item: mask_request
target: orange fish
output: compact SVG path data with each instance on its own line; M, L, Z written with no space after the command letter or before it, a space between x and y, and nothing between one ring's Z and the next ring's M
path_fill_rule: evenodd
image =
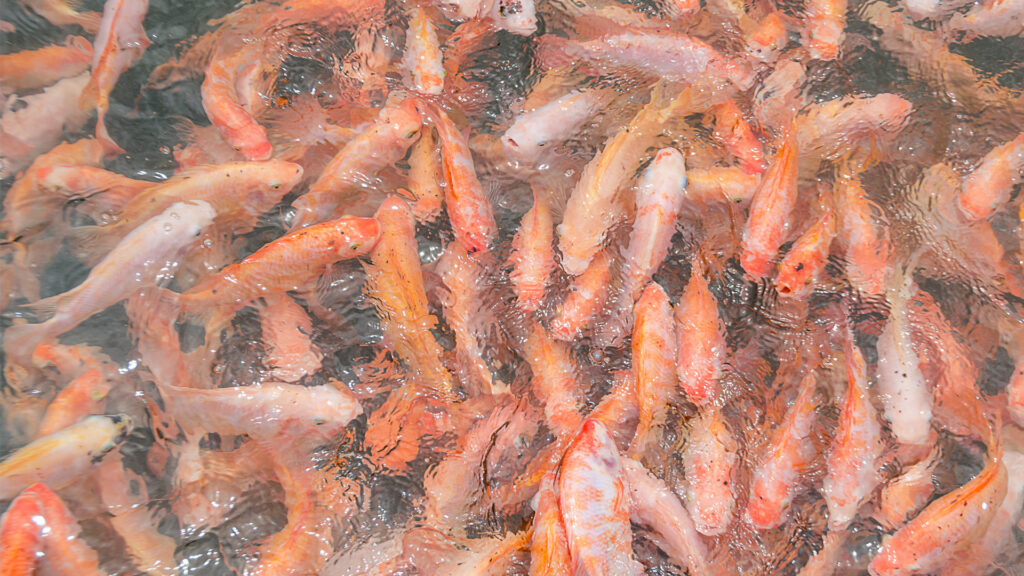
M441 212L444 195L441 185L443 178L443 172L435 135L432 127L424 127L420 132L420 137L412 146L408 161L410 166L409 171L408 184L410 191L415 199L412 209L419 221L433 222Z
M789 506L797 492L803 472L814 455L814 449L809 440L813 425L817 405L815 401L816 380L813 374L808 374L800 385L799 393L781 425L776 429L767 451L760 462L755 468L746 513L747 518L757 529L764 530L777 527L785 521Z
M497 234L497 228L490 203L484 194L473 163L472 154L467 140L443 110L435 104L424 103L424 108L433 121L438 132L441 144L445 181L445 204L455 237L462 241L469 253L486 250Z
M571 563L566 535L559 508L559 502L554 473L548 473L542 481L534 504L535 512L532 527L533 531L530 548L531 561L530 576L558 576L572 572Z
M824 269L829 255L829 250L836 231L835 222L831 208L826 208L822 216L796 240L780 264L776 284L777 292L782 296L802 298L813 288Z
M567 341L575 338L586 329L590 321L603 307L608 297L608 287L611 271L610 261L605 251L601 251L594 258L584 273L575 279L563 304L559 307L551 324L552 333L555 338Z
M441 51L435 27L423 8L418 6L413 8L406 36L406 53L404 63L412 79L411 88L416 91L424 94L437 95L442 92L444 85L444 70Z
M765 169L762 146L738 107L731 98L713 107L707 112L712 116L714 123L713 136L723 144L727 151L738 160L740 168L749 174L755 175L762 173Z
M791 132L783 141L772 164L764 175L753 197L742 239L741 265L751 278L758 280L766 276L779 248L786 239L790 226L790 216L797 197L797 148L796 139Z
M678 341L676 363L680 385L690 400L700 406L707 405L715 400L717 384L728 351L725 339L725 328L719 316L717 303L709 288L699 259L695 257L691 263L691 277L675 309L675 318Z
M990 447L986 465L972 480L932 502L919 514L894 534L882 542L881 548L868 567L871 576L897 576L932 572L956 558L968 546L983 537L1006 495L1008 479L1007 470L1003 463L1001 444L997 438Z
M1021 133L1017 138L990 151L973 172L964 179L963 186L957 197L958 208L968 221L975 221L989 218L1006 204L1014 186L1024 179L1024 133Z
M51 45L38 49L0 55L0 85L4 92L18 92L36 89L51 85L61 79L76 76L88 69L93 55L92 45L85 38L74 36L67 39L63 45Z
M107 0L104 5L103 15L94 44L94 52L92 64L92 73L89 83L82 92L81 105L84 109L97 108L98 114L96 138L109 150L118 153L124 152L110 137L106 129L105 116L109 108L109 96L122 73L138 61L151 43L142 25L149 6L148 0Z
M889 242L888 225L880 209L868 200L857 175L840 175L835 187L836 198L839 215L838 238L846 253L845 263L846 273L854 287L869 295L880 295L884 293L889 254Z
M460 241L456 240L447 245L445 252L438 261L435 271L439 274L447 290L440 298L447 323L455 334L457 371L466 390L475 396L498 393L503 386L495 383L485 359L487 328L494 320L484 302L486 286L482 280L486 270L475 258L467 253Z
M239 77L246 68L251 70L254 62L259 62L258 57L252 53L255 49L231 51L227 49L211 58L206 66L201 89L203 107L209 120L220 132L222 138L247 160L258 161L270 159L273 151L265 129L255 119L252 112L246 109L240 97L238 90Z
M66 387L61 390L48 406L37 432L37 436L45 436L65 428L81 420L88 415L102 413L105 405L105 401L111 387L111 383L107 375L98 368L91 368L70 382Z
M877 461L884 447L881 438L881 429L876 412L868 397L866 365L860 350L852 341L853 335L849 334L845 343L846 365L848 388L838 427L827 462L827 471L823 486L823 492L829 512L829 528L835 530L845 529L853 519L861 505L874 490L879 481Z
M730 525L735 505L734 482L733 476L737 461L737 445L725 424L720 409L712 404L701 411L696 423L692 427L684 460L687 484L687 500L697 532L710 536L722 534Z
M363 132L353 138L337 152L308 191L297 199L293 204L296 210L292 225L293 230L323 221L331 217L339 207L344 207L344 200L357 188L382 169L401 159L414 141L414 137L421 127L422 121L413 99L404 99L400 104L385 106L380 112L376 121Z
M805 5L804 14L803 44L812 58L826 61L836 59L841 44L843 40L846 21L847 0L811 0Z
M98 576L102 574L99 568L97 554L80 537L80 526L60 497L41 482L29 487L16 498L4 515L0 532L0 571L3 576L29 576L36 573L57 574L79 574L89 576Z
M510 275L517 297L519 307L526 312L535 312L543 302L544 294L555 266L553 244L554 235L551 212L546 195L533 189L534 204L524 216L512 242L512 254L509 260L513 269Z
M676 328L668 296L658 283L650 283L635 305L632 344L632 361L636 382L636 393L640 410L640 419L630 450L631 454L643 454L652 428L662 425L669 400L674 391L677 379L675 362Z
M454 382L451 374L442 362L442 351L431 331L438 321L429 311L415 235L415 221L411 211L405 202L396 197L389 197L379 208L376 215L380 230L380 240L371 252L371 264L366 265L367 276L366 291L379 313L386 344L409 368L417 383L449 399L454 392Z
M534 324L524 344L523 350L525 358L530 365L533 376L531 384L535 396L543 403L548 426L559 435L573 432L578 426L581 419L578 409L577 391L581 388L576 376L576 368L568 351L562 343L552 339L540 324Z
M630 504L629 489L617 449L605 426L595 419L587 419L566 452L559 473L558 485L559 503L569 548L569 554L575 574L637 576L644 574L643 568L632 556L632 531L630 523Z
M309 289L311 283L321 275L329 264L367 254L372 250L381 234L377 219L344 217L287 234L267 244L252 254L202 281L179 296L183 312L226 307L238 309L260 297L295 290Z
M304 309L286 294L274 294L264 297L264 305L259 307L260 323L265 352L262 362L270 371L270 376L279 381L289 383L298 381L307 375L317 372L321 366L322 354L311 341L310 337L313 333L312 321Z

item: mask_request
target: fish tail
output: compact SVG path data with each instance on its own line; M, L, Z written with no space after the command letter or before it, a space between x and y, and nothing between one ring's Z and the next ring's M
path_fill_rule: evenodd
M9 327L3 334L3 345L4 353L8 362L23 366L30 366L33 354L37 346L49 336L48 327L44 322L43 324L20 324Z
M102 146L105 154L109 156L126 154L126 151L119 146L110 136L106 126L105 117L106 111L105 107L100 107L98 114L96 126L96 137Z

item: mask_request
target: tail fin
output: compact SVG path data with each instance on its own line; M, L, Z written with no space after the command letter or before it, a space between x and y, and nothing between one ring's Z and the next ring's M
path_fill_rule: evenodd
M49 337L49 327L43 322L42 324L19 324L11 326L3 333L3 347L7 362L31 368L32 355L37 346Z

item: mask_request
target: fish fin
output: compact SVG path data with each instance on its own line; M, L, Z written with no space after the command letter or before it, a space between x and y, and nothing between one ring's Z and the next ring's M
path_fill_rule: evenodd
M69 232L69 240L68 244L74 256L90 266L94 266L115 248L120 240L120 235L114 232L121 223L116 223L105 226L83 226L71 228Z
M31 310L39 321L44 322L54 316L62 301L64 300L66 295L74 291L74 290L41 299L25 305L25 307Z
M6 329L4 333L3 349L7 359L11 364L20 366L31 367L32 355L39 344L49 337L48 328L45 324L16 324Z
M102 146L106 156L111 156L121 155L127 153L111 137L107 129L105 118L106 110L100 109L98 114L96 126L96 139Z

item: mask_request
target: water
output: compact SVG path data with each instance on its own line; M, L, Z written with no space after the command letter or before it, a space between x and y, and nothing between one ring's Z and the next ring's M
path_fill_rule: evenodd
M533 320L516 308L508 261L515 232L531 204L531 183L549 194L556 224L586 163L647 103L653 80L638 69L580 68L553 83L538 56L536 38L548 32L569 37L591 33L573 1L538 4L538 31L531 38L497 30L466 57L451 118L468 128L476 169L498 225L497 237L468 291L451 290L436 268L455 234L447 218L416 225L415 252L423 266L427 311L439 321L427 331L442 348L442 361L464 393L479 385L480 367L457 355L458 322L441 303L454 296L470 296L467 325L476 330L485 377L512 397L464 399L459 409L429 398L402 405L400 391L415 387L408 360L393 352L380 297L366 285L365 260L334 263L312 289L289 293L314 320L308 337L320 354L320 367L297 382L307 386L333 386L358 398L363 415L305 452L284 436L269 447L289 457L270 458L242 435L187 432L162 413L168 406L154 383L160 370L139 346L139 326L120 303L90 317L58 338L63 346L92 346L113 386L100 410L132 417L135 429L104 461L103 470L131 487L118 497L97 493L109 479L96 469L58 492L78 519L104 573L209 574L256 573L275 554L311 553L302 570L333 575L446 573L531 526L530 494L509 495L513 482L556 438L530 380L536 376L523 351ZM948 178L970 174L985 153L1024 131L1024 37L936 44L933 22L909 31L894 26L889 4L851 2L841 57L829 63L804 59L806 79L799 88L808 104L854 95L898 94L914 107L909 120L860 177L876 221L889 223L891 270L918 263L910 273L924 295L933 300L960 347L953 350L923 322L912 332L928 384L940 383L953 356L987 402L1000 407L1021 357L1021 297L1000 276L1021 282L1017 185L1009 205L989 220L1003 254L993 262L973 229L941 226L954 192ZM832 250L816 289L803 300L780 298L771 278L752 282L738 260L745 204L684 204L667 257L654 276L675 304L691 279L693 255L700 250L730 352L717 382L723 415L738 447L737 508L728 532L703 539L711 561L727 573L796 574L822 547L829 514L821 494L830 444L839 426L847 379L837 319L846 316L874 383L879 335L892 313L893 296L871 296L851 286L842 250ZM390 1L383 15L360 31L320 23L292 28L291 43L260 95L275 146L305 168L304 180L249 231L203 254L216 267L246 257L286 233L293 216L291 202L305 191L336 150L330 143L293 143L316 114L353 128L371 120L390 94L405 91L399 65L408 18ZM115 85L106 122L112 138L128 152L105 160L105 169L138 180L166 182L191 138L213 138L200 93L203 72L194 67L176 81L155 88L153 71L184 52L239 7L229 2L152 1L143 26L152 44ZM795 396L801 376L811 368L817 373L819 404L810 441L817 455L805 470L785 524L758 532L741 518L754 470ZM179 318L172 333L189 359L188 376L214 389L274 380L259 302L254 301L229 318L214 350L200 319ZM631 339L613 336L630 223L626 218L609 230L613 296L584 333L566 348L578 383L578 410L584 415L608 399L618 375L633 369ZM36 245L32 271L41 298L65 293L89 275L65 229L92 223L77 199L56 212L40 237L1 245L5 300L0 329L35 320L23 285L12 291L16 244ZM545 156L539 170L506 161L498 140L531 96L543 102L570 89L603 89L606 100L580 130ZM48 402L71 378L54 367L24 367L5 357L0 455L31 441ZM985 466L985 439L956 430L957 417L936 407L934 429L939 461L932 471L933 501L973 479ZM700 409L677 393L668 405L660 439L643 454L643 463L685 502L685 452ZM660 125L645 154L671 144L684 152L689 170L732 164L704 116L695 112ZM0 4L0 18L16 28L0 34L3 53L43 47L83 31L54 27L17 2ZM872 514L870 500L849 527L835 573L863 574L890 532ZM840 158L811 163L804 155L800 168L799 193L783 255L817 214L816 196L836 183ZM363 181L361 201L347 208L355 215L371 216L385 196L406 185L407 158ZM742 50L742 38L708 14L680 21L679 28L723 50ZM635 523L633 551L649 574L681 574L678 565ZM1024 531L1010 526L1004 553L976 569L985 574L1024 574ZM923 456L898 450L886 424L881 478L886 483ZM544 304L531 318L550 326L572 278L556 268ZM597 7L630 8L647 19L672 16L668 3L638 1ZM169 288L181 292L209 271L186 260ZM527 574L529 553L512 550L494 573ZM198 441L198 477L185 479L188 440ZM1022 451L1021 432L1003 414L1007 447ZM377 69L356 52L367 43L385 60ZM92 119L63 140L74 141L95 133ZM802 2L777 5L787 16L800 17ZM457 27L444 17L436 19L442 40ZM735 98L746 113L754 100L752 91ZM292 491L290 483L310 479L315 489ZM788 51L797 52L800 34L793 28ZM88 1L79 10L101 10L102 2ZM453 506L443 515L431 511L439 502ZM4 195L17 179L0 182Z

